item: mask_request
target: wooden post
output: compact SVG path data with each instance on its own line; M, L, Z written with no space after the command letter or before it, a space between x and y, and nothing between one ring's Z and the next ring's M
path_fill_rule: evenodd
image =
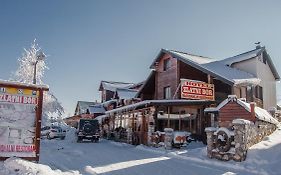
M170 106L168 106L168 122L167 127L170 128Z
M144 137L145 131L145 122L146 124L145 118L145 114L143 110L142 112L142 121L141 134L141 143L144 144L144 143L145 138L144 140L145 135Z
M179 112L179 131L181 131L181 112Z
M120 122L120 127L122 127L122 124L123 114L122 112L119 116Z
M192 132L192 128L191 119L191 115L189 115L189 126L190 132Z
M35 137L36 141L35 139L36 151L36 161L39 161L40 143L40 138L41 128L42 114L43 98L43 91L41 88L39 91L38 103L36 107L36 128Z

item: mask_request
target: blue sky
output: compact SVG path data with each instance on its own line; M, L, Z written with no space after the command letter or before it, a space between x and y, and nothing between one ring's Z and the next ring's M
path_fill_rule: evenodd
M8 79L13 71L17 69L17 59L23 54L23 48L28 48L35 37L46 54L50 55L47 60L49 68L45 75L44 82L49 85L51 89L69 113L73 114L77 100L91 101L100 100L100 95L98 91L98 87L101 80L109 80L129 82L136 82L143 81L149 73L149 66L161 48L174 49L218 59L229 57L255 48L254 42L260 41L262 45L265 45L276 67L281 75L281 51L280 47L281 35L281 1L262 1L256 0L250 1L221 1L153 0L138 1L134 0L76 1L65 0L33 1L29 0L23 1L19 0L11 1L0 1L0 61L0 79ZM278 82L278 93L281 94L281 86Z

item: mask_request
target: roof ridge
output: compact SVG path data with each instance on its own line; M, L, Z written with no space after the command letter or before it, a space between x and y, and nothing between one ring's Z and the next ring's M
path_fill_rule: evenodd
M225 60L236 57L249 53L254 51L259 50L265 49L265 46L262 47L253 49L254 50L247 51L243 53L233 56L220 60L221 61Z
M101 82L111 83L115 84L113 83L119 83L122 84L120 83L125 84L136 84L134 83L129 83L125 82L111 81L102 80Z
M175 50L169 50L167 51L171 51L180 53L189 55L194 56L205 58L211 59L215 59L213 58L211 58L206 56L198 55L186 52Z

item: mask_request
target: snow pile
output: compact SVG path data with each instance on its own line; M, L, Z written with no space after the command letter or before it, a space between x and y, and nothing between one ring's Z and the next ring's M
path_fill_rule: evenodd
M79 175L79 172L75 171L63 172L59 170L52 170L49 166L40 164L38 164L24 160L17 158L9 158L1 164L0 165L0 171L1 175L25 175L23 174L30 175L38 175L36 174L45 175Z
M269 136L265 137L263 141L257 144L252 146L248 151L246 162L244 162L245 166L254 166L258 167L264 171L268 172L263 174L272 174L270 175L277 174L275 175L280 174L281 151L281 128L278 128L274 133Z
M76 128L72 127L71 127L67 128L67 129L65 141L70 142L76 142L77 141L76 132L77 131Z
M231 122L234 124L248 124L249 125L254 123L248 120L242 119L235 119Z

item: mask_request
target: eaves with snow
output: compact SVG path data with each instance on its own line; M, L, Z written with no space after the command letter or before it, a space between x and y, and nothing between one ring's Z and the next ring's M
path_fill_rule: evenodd
M14 81L4 80L0 80L0 84L2 85L11 86L19 86L27 88L33 88L38 89L49 90L49 86L47 85L41 85L33 84L25 83Z

